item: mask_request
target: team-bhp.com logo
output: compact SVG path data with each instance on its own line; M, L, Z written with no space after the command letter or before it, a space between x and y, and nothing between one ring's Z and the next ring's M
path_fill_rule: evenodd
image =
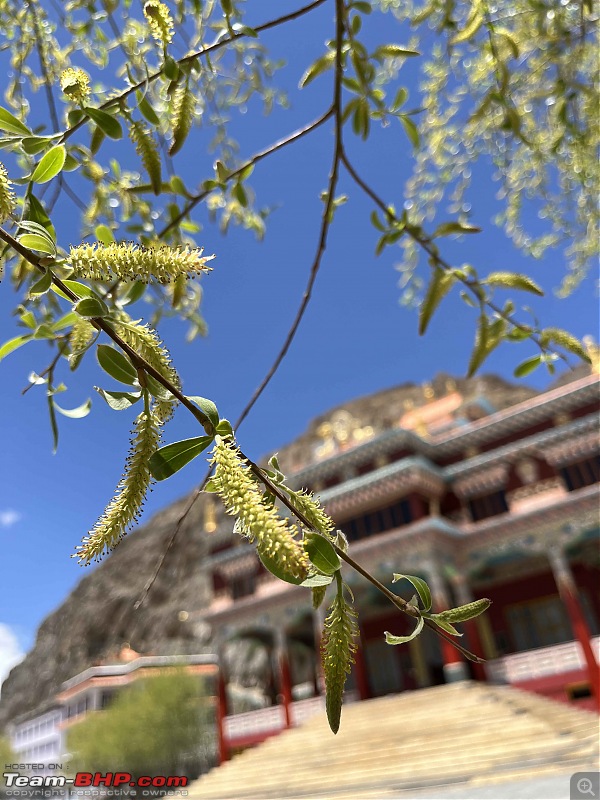
M180 789L187 786L189 779L185 776L142 776L135 778L128 772L110 772L104 773L79 772L72 778L59 775L24 775L18 772L4 772L5 788L13 790L11 794L15 796L22 794L27 795L30 789L71 789L78 790L131 788L145 790L163 790L159 793L164 795L164 790ZM151 791L142 791L142 795L155 793Z

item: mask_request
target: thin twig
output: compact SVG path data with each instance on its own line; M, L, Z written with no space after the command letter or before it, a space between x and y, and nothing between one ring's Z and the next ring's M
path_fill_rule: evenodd
M36 48L38 53L40 64L49 111L53 127L53 132L57 133L60 128L56 105L52 90L52 82L50 79L42 39L39 20L37 11L38 5L37 0L33 0L29 5L33 21L36 43Z
M300 139L321 125L334 114L335 110L332 105L325 113L315 120L255 154L242 165L227 175L224 182L228 182L243 173L247 168L256 164L273 153ZM185 217L189 214L191 210L212 193L213 189L202 191L191 197L180 213L176 216L157 234L157 238L162 238Z

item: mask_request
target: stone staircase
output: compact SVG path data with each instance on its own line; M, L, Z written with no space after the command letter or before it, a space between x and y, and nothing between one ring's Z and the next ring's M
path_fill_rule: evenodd
M242 753L190 786L189 800L350 800L418 796L418 791L477 785L533 775L546 775L598 769L599 716L506 686L492 686L471 682L460 682L349 705L344 707L340 731L336 737L330 732L324 714Z

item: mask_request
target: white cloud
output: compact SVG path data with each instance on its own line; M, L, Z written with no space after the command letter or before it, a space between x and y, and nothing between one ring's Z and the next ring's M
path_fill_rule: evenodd
M21 661L25 655L13 630L6 624L0 622L0 684L5 679L12 667Z
M4 528L8 528L20 521L22 517L21 513L9 508L0 510L0 527Z

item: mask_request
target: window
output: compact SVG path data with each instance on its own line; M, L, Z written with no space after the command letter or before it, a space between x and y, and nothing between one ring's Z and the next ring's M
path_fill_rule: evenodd
M526 603L516 604L507 608L506 615L515 652L561 643L573 639L572 631L565 608L558 596L552 596Z
M407 524L412 521L412 516L409 502L406 498L392 505L365 514L342 523L341 527L351 541L364 538Z
M568 465L560 470L564 482L568 491L573 491L595 483L600 482L600 456L583 460L574 464Z
M254 594L255 589L255 574L245 574L231 579L231 595L234 600Z
M469 500L469 504L472 520L477 521L508 512L508 505L506 499L504 489L481 497Z

